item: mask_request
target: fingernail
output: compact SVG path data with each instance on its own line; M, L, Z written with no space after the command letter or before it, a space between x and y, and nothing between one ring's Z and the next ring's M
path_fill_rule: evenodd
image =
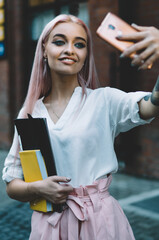
M133 23L132 22L131 26L139 26L137 24Z
M134 53L133 58L137 58L138 56L139 55L135 54Z
M118 34L116 37L117 39L121 39L122 38L122 34Z
M71 178L66 178L67 183L68 182L71 181Z
M123 53L122 55L121 53L120 58L124 58L125 57Z
M121 39L122 36L119 35L115 37L118 39Z
M152 68L152 64L149 64L147 67L147 69L151 69Z
M139 66L138 71L143 70L143 69L144 68L140 67Z

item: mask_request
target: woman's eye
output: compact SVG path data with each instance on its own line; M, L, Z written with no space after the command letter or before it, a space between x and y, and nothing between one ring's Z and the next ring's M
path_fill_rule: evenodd
M85 46L85 44L83 43L75 43L75 46L78 48L84 48Z
M65 42L61 40L55 40L57 41L53 41L53 45L54 44L57 46L61 46L65 44Z

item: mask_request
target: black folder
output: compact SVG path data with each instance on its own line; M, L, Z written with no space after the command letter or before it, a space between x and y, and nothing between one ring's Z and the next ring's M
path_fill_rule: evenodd
M47 122L46 118L34 118L29 114L28 113L28 118L20 119L15 119L14 122L15 125L21 142L22 148L24 150L35 150L39 149L41 152L44 159L48 175L49 176L57 175L55 163L54 159L53 150L51 145ZM54 206L53 204L53 211L61 212L63 207L59 204L55 204Z
M51 146L50 138L47 123L46 118L34 118L29 114L28 113L28 118L22 119L16 119L15 118L14 123L17 129L18 134L20 137L22 148L24 150L33 150L40 149L41 152L43 156L45 162L48 175L49 176L57 175L55 163L54 159L53 150Z

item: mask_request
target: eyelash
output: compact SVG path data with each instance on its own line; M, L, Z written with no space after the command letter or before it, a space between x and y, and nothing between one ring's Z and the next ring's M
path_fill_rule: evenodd
M65 42L61 40L55 40L57 41L53 41L53 45L54 44L58 46L61 46L65 44Z
M66 43L65 42L61 40L58 40L51 42L57 46L62 46ZM84 43L78 42L80 43L76 43L74 44L75 46L76 47L80 49L84 48L85 47L86 47Z
M78 42L80 43L76 43L75 46L80 49L87 47L85 45L85 44Z

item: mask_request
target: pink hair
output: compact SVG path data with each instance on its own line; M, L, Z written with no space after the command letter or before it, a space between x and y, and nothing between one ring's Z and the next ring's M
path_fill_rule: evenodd
M43 30L43 31L38 41L35 53L34 61L32 69L30 81L27 95L24 104L23 113L23 117L27 117L27 113L32 113L35 103L38 99L49 94L50 91L52 86L51 83L51 79L50 72L49 68L44 61L44 49L43 44L47 42L50 33L57 24L65 22L73 22L81 25L85 30L87 34L88 40L88 53L85 62L84 66L78 74L78 79L80 86L81 84L83 96L86 94L86 87L93 89L97 88L99 86L97 74L95 65L94 60L92 46L92 39L91 34L89 30L82 20L72 15L69 15L61 14L48 23Z

